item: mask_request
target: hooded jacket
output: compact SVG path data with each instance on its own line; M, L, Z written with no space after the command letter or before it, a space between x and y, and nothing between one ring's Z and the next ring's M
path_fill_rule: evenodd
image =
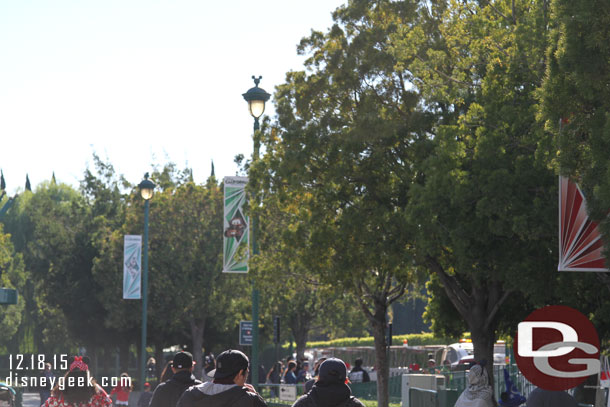
M266 402L257 394L249 392L247 388L234 385L217 384L212 382L207 382L200 385L190 387L182 396L178 402L177 407L267 407Z
M313 386L310 392L302 396L291 407L363 407L365 406L356 398L351 395L351 390L347 384L341 383L326 383L318 380Z
M179 399L184 391L191 386L202 383L194 377L191 372L183 370L174 374L172 378L158 385L154 392L150 403L150 407L175 407Z

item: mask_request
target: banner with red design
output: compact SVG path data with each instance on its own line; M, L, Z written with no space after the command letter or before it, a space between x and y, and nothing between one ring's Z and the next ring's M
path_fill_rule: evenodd
M591 220L588 215L586 208L586 200L578 185L566 178L560 176L559 183L559 258L558 271L572 271L603 272L608 271L603 253L603 243L598 227L598 223Z

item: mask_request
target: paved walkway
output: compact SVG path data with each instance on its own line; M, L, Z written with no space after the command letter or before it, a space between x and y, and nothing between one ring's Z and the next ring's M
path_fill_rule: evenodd
M38 393L24 393L23 396L23 407L39 407L40 405L40 397Z

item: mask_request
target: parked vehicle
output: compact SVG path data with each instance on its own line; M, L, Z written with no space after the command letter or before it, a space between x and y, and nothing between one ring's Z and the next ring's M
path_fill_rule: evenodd
M16 394L15 390L11 387L3 383L0 383L0 407L15 407L15 398Z
M446 360L449 360L451 370L465 370L475 363L474 354L474 348L472 342L469 340L460 340L460 342L449 345L443 349L441 356L441 364ZM505 365L506 354L504 341L499 341L494 344L494 365Z

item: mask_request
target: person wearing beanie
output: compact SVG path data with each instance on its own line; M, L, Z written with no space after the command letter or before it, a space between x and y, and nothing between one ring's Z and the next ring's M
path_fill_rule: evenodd
M354 363L355 365L350 372L349 375L350 382L355 383L366 382L370 382L370 377L367 371L362 367L363 363L363 359L357 358Z
M201 384L201 381L197 380L192 373L194 366L193 358L191 353L182 351L175 354L173 359L171 368L173 375L170 379L158 385L153 394L150 403L150 407L176 407L178 401L185 390L192 386Z
M328 358L319 367L319 372L318 379L308 393L300 397L291 407L335 407L340 405L343 407L364 407L363 403L355 397L351 395L351 390L347 383L347 368L345 364L341 359L335 358Z
M246 383L249 371L249 361L246 355L240 351L230 349L221 353L216 360L216 368L208 373L208 376L213 377L213 381L194 386L186 390L178 402L177 407L267 407L266 403L263 399L256 391L252 385Z

